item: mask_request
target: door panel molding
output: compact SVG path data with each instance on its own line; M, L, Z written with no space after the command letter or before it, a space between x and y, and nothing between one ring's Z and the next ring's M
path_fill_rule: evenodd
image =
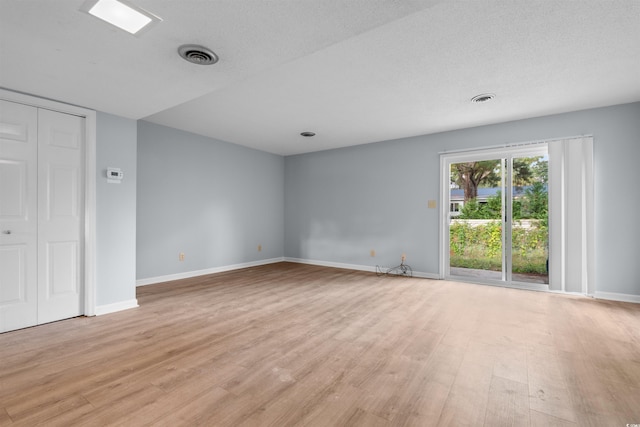
M3 182L9 182L13 181L15 183L11 187L20 189L19 194L14 194L0 190L0 220L27 220L27 197L28 192L27 183L27 166L25 161L8 159L0 159L0 180Z
M26 262L27 244L17 244L13 245L0 245L0 268L9 280L7 281L16 285L12 287L3 286L0 295L0 307L16 303L22 303L26 301L26 282L27 278L26 271Z

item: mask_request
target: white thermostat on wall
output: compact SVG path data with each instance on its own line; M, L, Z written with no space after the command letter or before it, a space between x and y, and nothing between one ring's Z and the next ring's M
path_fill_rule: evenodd
M107 170L107 182L110 183L121 183L123 178L123 173L121 169L119 168L108 167Z

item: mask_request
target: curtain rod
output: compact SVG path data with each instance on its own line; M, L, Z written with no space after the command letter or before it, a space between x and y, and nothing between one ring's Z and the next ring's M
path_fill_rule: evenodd
M462 149L448 150L438 152L438 154L446 154L461 153L465 152L482 150L504 148L512 148L532 146L557 141L572 139L589 137L593 138L593 134L584 134L582 135L578 135L541 140L534 140L523 142L513 143L509 143L498 145L469 148Z

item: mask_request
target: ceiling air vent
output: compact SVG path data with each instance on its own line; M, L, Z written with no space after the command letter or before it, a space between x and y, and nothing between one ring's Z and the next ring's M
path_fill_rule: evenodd
M491 93L487 93L483 94L477 95L472 98L471 97L471 102L476 103L483 103L491 100L495 98L495 94Z
M218 62L219 58L213 51L203 46L197 45L189 44L187 45L183 45L178 48L178 52L181 57L187 61L195 64L202 65L210 65L214 64Z

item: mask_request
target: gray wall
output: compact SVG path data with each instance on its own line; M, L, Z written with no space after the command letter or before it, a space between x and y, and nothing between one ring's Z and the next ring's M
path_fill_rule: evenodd
M508 143L550 139L587 134L593 134L595 149L596 283L598 291L640 295L640 222L636 219L640 208L636 176L640 154L640 103L634 103L480 127L295 156L285 157L285 257L367 266L382 265L390 266L397 265L403 252L407 254L407 262L417 271L434 275L438 273L438 209L427 209L428 199L439 200L439 153L443 151L493 146ZM369 253L371 249L376 249L376 257L372 258Z
M138 121L137 278L143 279L283 257L284 184L284 157L270 154L143 121ZM179 261L179 252L185 253L185 261ZM262 244L262 252L258 251L257 246Z
M96 170L97 174L96 189L96 256L97 260L96 271L96 302L97 306L133 300L136 296L135 286L136 272L136 182L137 126L136 121L98 112L96 119ZM108 184L106 178L106 167L120 167L124 173L124 178L121 184Z

